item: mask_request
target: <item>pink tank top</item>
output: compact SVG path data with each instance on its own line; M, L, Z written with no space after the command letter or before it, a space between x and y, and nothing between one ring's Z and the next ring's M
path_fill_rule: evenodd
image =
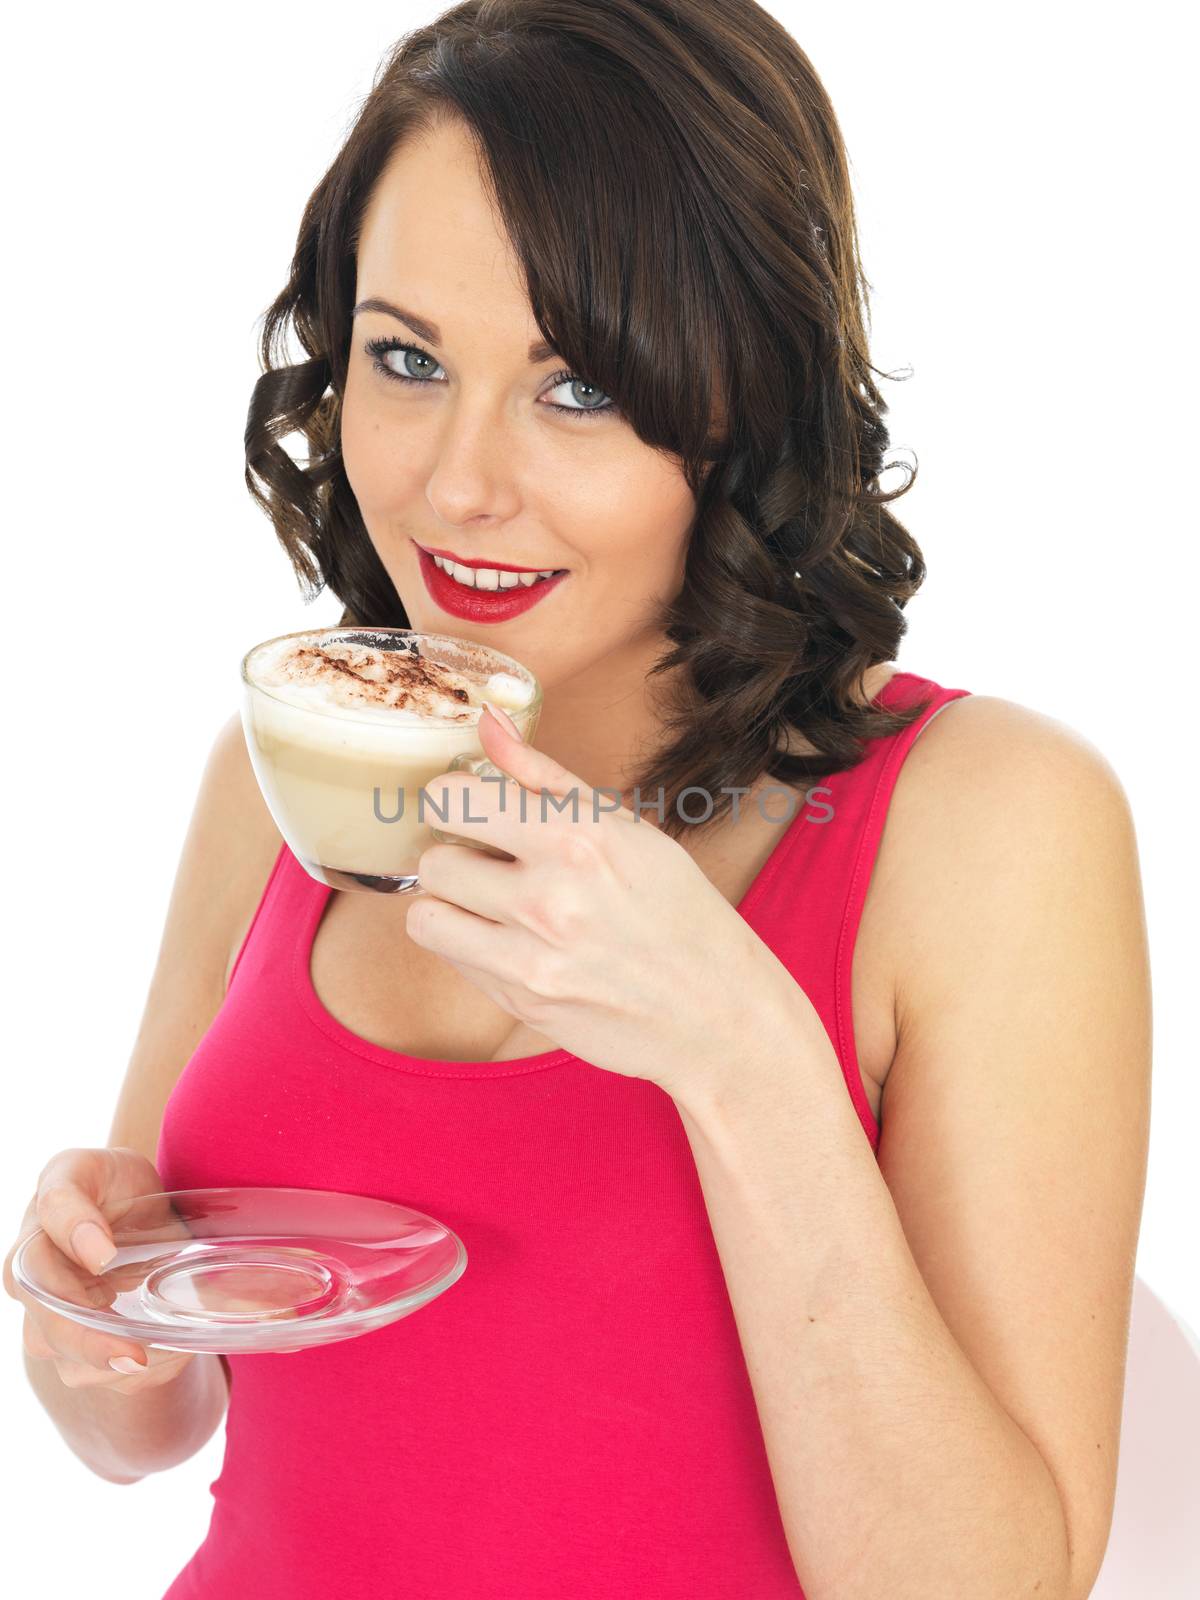
M442 1220L464 1240L469 1264L460 1281L407 1319L350 1340L290 1354L233 1356L225 1451L207 1535L163 1600L328 1600L351 1596L449 1600L804 1600L788 1551L749 1378L689 1142L673 1099L654 1084L598 1069L562 1049L500 1063L437 1061L379 1047L348 1030L324 1008L311 983L309 953L331 891L310 878L282 846L238 958L224 1003L180 1076L166 1108L156 1161L164 1186L277 1185L348 1191L401 1202ZM960 691L899 671L877 698L889 708L932 694L924 717L899 735L872 741L855 769L820 780L821 792L799 808L737 909L802 986L827 1028L866 1138L877 1151L878 1133L860 1078L851 1017L851 959L868 883L898 771L919 730Z

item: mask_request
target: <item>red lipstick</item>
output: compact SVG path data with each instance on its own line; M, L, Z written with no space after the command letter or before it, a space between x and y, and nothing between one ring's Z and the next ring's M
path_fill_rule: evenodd
M438 607L452 615L472 622L501 622L521 614L540 602L570 574L564 571L552 578L536 581L528 587L519 584L509 589L486 590L469 588L459 583L437 566L432 557L435 553L449 560L459 560L448 552L429 552L417 545L420 568L428 592ZM489 566L499 571L526 572L540 570L474 561L460 564L474 568Z

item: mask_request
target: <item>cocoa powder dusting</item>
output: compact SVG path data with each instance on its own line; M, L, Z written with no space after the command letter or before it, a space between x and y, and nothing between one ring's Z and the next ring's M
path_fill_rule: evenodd
M469 708L473 705L470 690L462 685L464 675L434 660L404 652L377 651L366 646L334 643L324 647L300 644L279 666L289 679L313 682L329 681L332 673L343 685L342 693L353 703L411 709L429 715L458 719L444 708L447 700Z

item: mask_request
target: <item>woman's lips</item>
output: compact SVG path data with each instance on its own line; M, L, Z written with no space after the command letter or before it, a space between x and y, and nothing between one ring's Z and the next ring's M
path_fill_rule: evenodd
M485 590L469 588L457 582L440 568L426 551L417 545L418 558L427 590L437 605L450 614L468 621L489 622L503 621L530 609L571 574L564 572L526 587L520 584L510 589Z

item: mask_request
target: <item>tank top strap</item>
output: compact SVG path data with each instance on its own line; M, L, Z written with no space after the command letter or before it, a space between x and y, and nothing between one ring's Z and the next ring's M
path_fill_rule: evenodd
M838 1052L854 1056L854 1036L851 1009L851 975L853 952L871 876L880 845L890 801L905 758L922 731L953 700L969 696L970 690L942 687L926 678L904 673L909 684L899 686L897 704L905 708L917 698L931 697L924 711L901 733L881 740L869 802L861 822L839 930L835 971Z
M290 981L291 966L296 946L325 891L301 866L285 843L281 844L255 912L231 970L228 993L232 1001L238 981L248 991L259 993L263 983Z
M868 741L861 761L852 768L818 780L740 908L746 918L799 983L817 1011L836 1050L849 1093L874 1149L878 1145L879 1128L865 1095L855 1044L851 1004L851 973L856 938L891 799L904 759L921 732L946 705L972 691L945 687L914 673L895 672L877 698L877 703L891 711L926 702L919 716L903 731Z

